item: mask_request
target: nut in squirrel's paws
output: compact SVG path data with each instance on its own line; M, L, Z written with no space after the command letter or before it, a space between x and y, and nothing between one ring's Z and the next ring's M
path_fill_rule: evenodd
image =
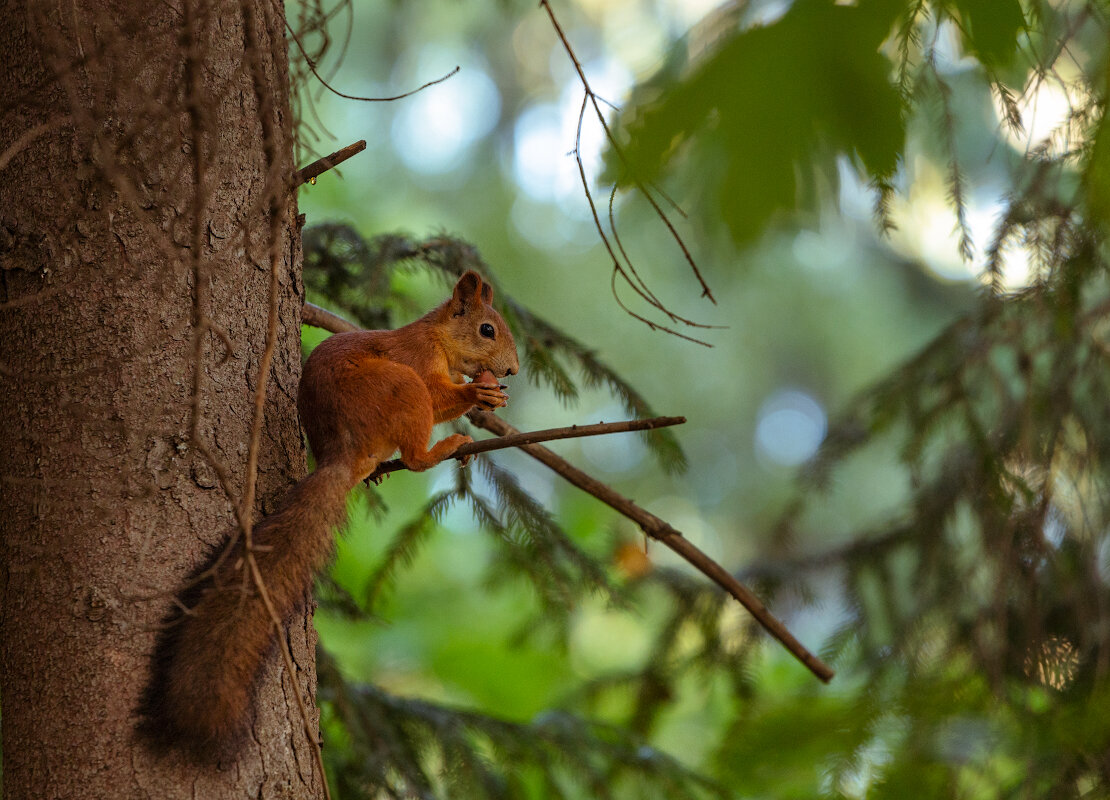
M508 396L502 391L508 387L499 383L493 373L488 369L483 371L472 381L476 384L487 385L491 385L490 389L481 392L482 396L479 404L489 409L507 406L508 402ZM496 390L491 386L497 386Z

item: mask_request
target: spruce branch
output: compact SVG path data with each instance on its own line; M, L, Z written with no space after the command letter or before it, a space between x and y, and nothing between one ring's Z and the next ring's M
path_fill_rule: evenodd
M443 492L436 495L423 507L418 515L401 529L382 558L381 562L367 581L367 587L364 592L366 609L373 609L386 586L391 583L398 568L412 563L421 544L433 529L433 523L455 499L453 492Z
M583 551L558 524L549 510L522 487L515 473L501 467L491 458L481 454L477 460L483 476L493 491L498 519L491 530L499 534L504 546L501 550L505 565L527 574L545 607L555 613L573 606L576 596L582 589L601 590L610 606L623 606L624 602L605 569ZM473 491L468 497L473 505L486 505ZM456 473L463 481L468 472L459 469Z
M802 645L786 626L771 613L755 595L719 564L695 546L667 522L636 505L633 501L617 493L607 485L582 471L541 445L530 443L516 446L550 468L572 484L592 495L637 524L646 535L661 542L717 584L741 603L769 633L817 677L824 682L830 681L834 674L832 669ZM307 324L318 325L334 333L358 330L356 326L331 313L318 313L323 310L306 302L307 313L301 318ZM467 416L472 423L501 437L522 434L517 429L489 412L471 411Z
M625 781L644 792L636 796L664 796L678 800L724 800L731 795L725 788L692 771L673 758L618 729L562 712L544 711L528 722L514 721L458 707L392 694L377 687L347 680L326 651L318 659L321 696L336 719L351 733L350 741L328 755L349 762L349 768L338 770L341 777L351 771L362 779L344 794L354 797L437 797L497 798L530 796L526 787L534 781L542 783L545 797L561 798L587 796L601 800L614 800ZM445 786L441 795L435 790L441 780Z

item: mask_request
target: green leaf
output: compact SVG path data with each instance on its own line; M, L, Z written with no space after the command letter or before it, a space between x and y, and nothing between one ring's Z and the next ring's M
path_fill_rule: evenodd
M954 0L954 5L963 21L965 30L968 35L970 49L983 65L991 69L1007 66L1012 60L1017 51L1017 37L1026 24L1019 0Z
M725 221L737 241L752 240L776 214L799 207L799 168L819 169L836 185L835 156L849 153L871 176L888 176L894 171L904 139L901 98L890 80L891 64L878 50L889 31L893 13L888 3L849 7L811 0L797 3L777 23L740 32L724 44L686 80L673 84L655 104L636 110L627 125L631 138L621 182L636 178L650 180L660 174L681 146L697 135L701 154L710 161L705 174L718 176L718 201Z

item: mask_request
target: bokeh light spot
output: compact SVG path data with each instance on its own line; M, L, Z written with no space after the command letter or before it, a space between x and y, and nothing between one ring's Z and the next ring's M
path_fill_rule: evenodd
M395 149L406 166L416 172L427 174L439 174L453 170L461 164L469 147L492 131L499 120L501 103L499 91L493 81L483 69L460 57L456 62L462 65L459 73L442 83L430 87L403 101L392 125L392 138ZM447 74L455 65L444 66L451 58L439 52L420 57L418 75Z
M756 421L755 440L758 453L778 465L795 466L802 464L814 455L824 438L827 430L827 417L822 407L812 396L800 391L791 389L777 392L769 397L760 408Z

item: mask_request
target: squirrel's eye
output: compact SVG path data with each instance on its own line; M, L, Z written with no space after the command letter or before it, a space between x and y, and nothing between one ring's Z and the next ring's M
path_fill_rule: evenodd
M479 328L479 332L483 337L492 339L495 338L495 329L491 324L487 323L483 323Z

